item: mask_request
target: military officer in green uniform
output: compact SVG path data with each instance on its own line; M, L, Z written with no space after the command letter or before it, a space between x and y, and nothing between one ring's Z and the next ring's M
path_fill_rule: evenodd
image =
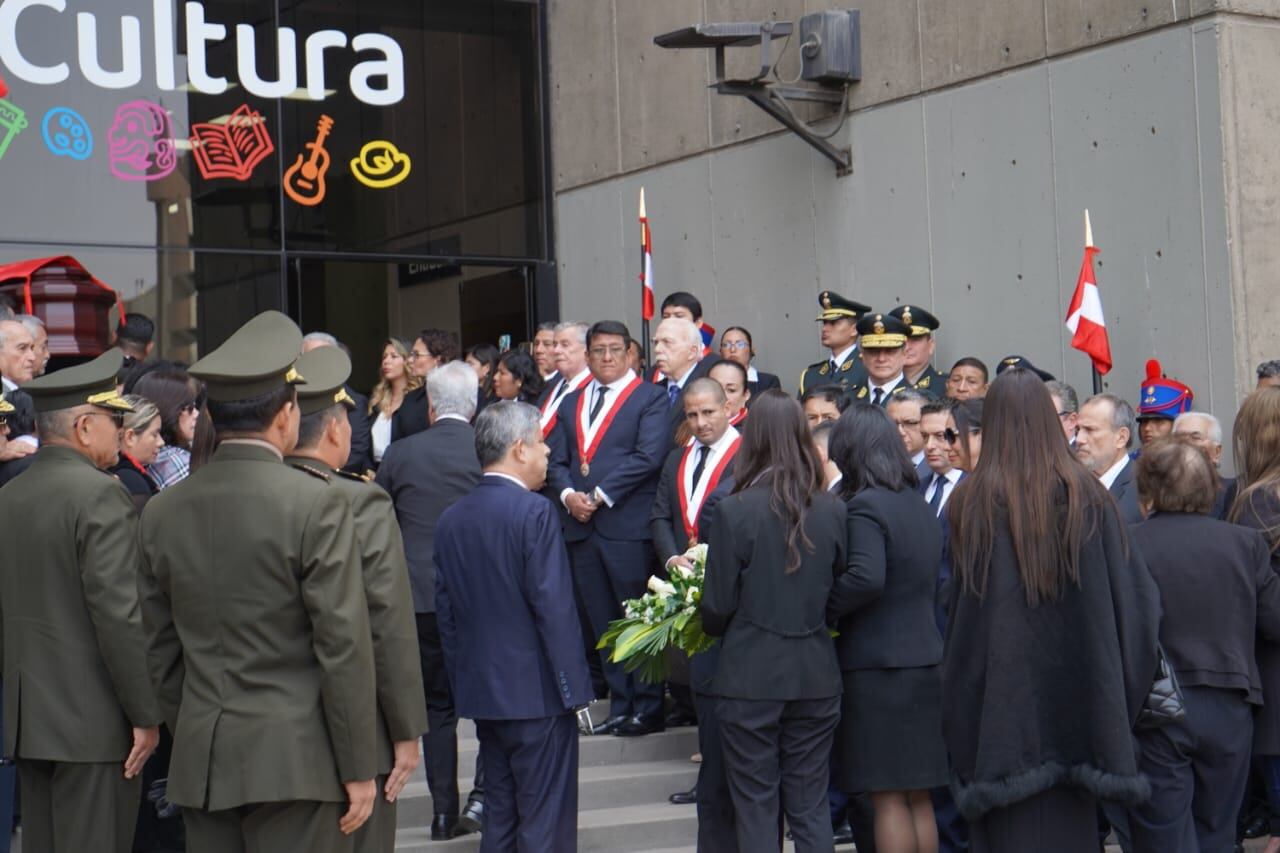
M940 321L928 311L918 306L910 305L901 305L889 312L889 316L896 318L908 327L908 336L905 353L904 373L908 384L920 391L936 398L944 397L946 378L932 366L935 349L934 333L940 326Z
M133 503L121 482L105 471L117 462L121 419L132 408L114 390L123 358L119 350L112 350L90 362L42 376L24 386L34 405L42 445L31 467L0 489L0 537L7 551L0 565L0 616L3 622L4 680L4 755L16 759L22 794L23 848L38 853L130 853L141 795L141 770L158 743L159 710L147 670L145 638L136 585L138 564L137 521Z
M802 399L807 390L824 385L837 385L847 391L851 386L865 381L867 374L858 356L858 349L856 323L861 314L872 309L867 306L830 291L823 291L819 296L819 302L822 312L816 321L821 322L821 339L823 346L829 349L829 357L809 366L801 373L798 397Z
M344 389L351 372L350 358L339 348L323 347L302 355L296 367L306 380L297 393L301 417L297 446L285 461L325 480L348 501L352 510L372 633L379 715L377 721L378 795L370 821L356 833L356 853L392 853L395 846L396 816L395 800L419 762L418 739L428 727L415 618L402 538L392 501L386 490L359 476L340 469L350 455L352 429L346 413L357 404Z
M864 381L851 386L848 392L852 400L884 407L895 393L910 387L906 380L904 371L906 342L908 338L908 327L900 320L888 314L867 313L857 322L860 356L868 377Z
M166 797L183 808L188 853L352 853L355 833L370 816L376 794L376 698L371 630L354 524L347 499L325 479L283 464L284 454L293 451L300 425L295 386L305 381L294 367L303 340L297 326L284 315L270 310L253 318L218 348L190 367L190 373L206 383L208 411L220 444L208 463L149 501L140 526L142 564L138 583L149 641L148 660L160 707L175 735Z

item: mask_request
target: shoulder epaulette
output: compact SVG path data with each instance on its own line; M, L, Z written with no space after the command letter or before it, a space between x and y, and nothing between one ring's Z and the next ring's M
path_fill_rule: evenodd
M330 482L331 476L328 472L307 463L295 462L291 462L291 467L320 479L326 482Z
M367 472L363 475L339 469L335 472L337 476L345 479L363 483L369 483L373 481L372 472Z

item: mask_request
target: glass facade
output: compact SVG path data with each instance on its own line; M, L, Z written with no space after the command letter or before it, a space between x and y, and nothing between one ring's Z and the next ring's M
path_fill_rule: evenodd
M362 342L430 326L455 329L466 345L506 334L523 341L538 317L533 305L552 305L538 271L552 268L542 5L520 0L312 0L175 2L171 0L67 0L64 12L42 2L0 3L0 75L9 89L0 109L0 262L70 254L138 310L156 316L163 356L188 359L218 342L253 312L274 307L291 312L307 330L321 328ZM485 308L496 299L515 299L499 326Z

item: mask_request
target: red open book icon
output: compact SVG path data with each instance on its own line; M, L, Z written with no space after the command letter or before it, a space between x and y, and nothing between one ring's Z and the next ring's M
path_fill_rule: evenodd
M223 123L204 123L192 125L191 141L194 158L202 176L206 179L231 178L243 182L249 179L255 167L274 152L274 146L267 132L263 116L245 104L236 109Z

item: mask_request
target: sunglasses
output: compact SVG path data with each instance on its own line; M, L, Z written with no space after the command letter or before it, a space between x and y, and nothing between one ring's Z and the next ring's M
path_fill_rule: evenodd
M953 445L957 443L960 437L960 433L952 428L948 427L944 432L944 437L947 443ZM979 434L982 430L979 428L971 428L967 431L971 434Z

